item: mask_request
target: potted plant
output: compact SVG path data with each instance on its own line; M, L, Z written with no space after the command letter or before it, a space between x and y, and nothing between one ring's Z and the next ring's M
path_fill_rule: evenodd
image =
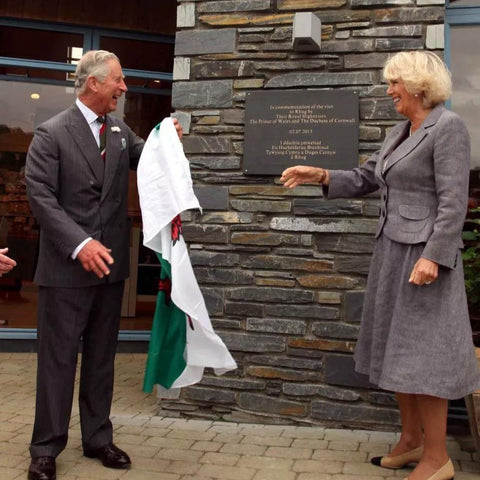
M480 367L480 208L476 202L474 208L470 208L468 217L465 222L465 228L463 232L463 239L465 244L465 248L462 254L464 266L465 286L466 290L474 343L476 347L476 352ZM476 391L465 399L472 436L474 440L477 452L480 456L480 391Z

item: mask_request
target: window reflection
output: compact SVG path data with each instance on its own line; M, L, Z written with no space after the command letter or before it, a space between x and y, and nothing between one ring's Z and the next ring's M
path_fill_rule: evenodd
M113 52L120 58L123 69L131 69L164 72L173 72L174 43L160 43L151 41L122 38L107 36L102 36L100 40L100 48Z
M34 60L52 61L64 63L70 63L73 57L72 52L72 47L83 49L83 34L18 27L7 26L3 25L0 29L0 56Z
M467 124L471 138L472 146L472 168L480 169L480 124L478 121L478 113L480 109L480 65L477 60L478 56L476 38L477 40L480 30L480 26L472 25L458 25L451 27L451 66L453 85L453 92L451 100L452 109L456 112L464 119Z
M18 266L0 279L0 327L23 328L36 328L37 286L32 282L37 259L39 233L38 226L29 208L25 187L24 171L27 151L35 129L38 125L71 105L76 100L73 86L20 81L0 81L0 106L2 113L0 120L0 245L10 247L9 255L17 261ZM131 76L126 83L132 89L117 103L117 110L113 114L119 116L141 137L146 138L153 127L171 112L170 82L163 81L159 84L153 81ZM139 268L138 263L139 251L138 247L131 250L135 260L133 269L138 269L138 286L136 273L131 277L132 305L124 316L133 318L122 320L122 328L144 329L149 328L156 297L144 288L146 283L159 275L158 268ZM141 220L135 172L131 172L129 188L129 214L133 219L134 232L140 232ZM55 72L50 70L32 69L27 74L37 77L42 76L50 79L66 72ZM140 85L150 87L153 94L135 91ZM16 72L27 73L26 69L17 68Z
M73 103L75 97L72 87L13 81L1 81L0 86L0 103L2 114L0 124L0 245L9 247L9 255L17 261L17 266L10 272L0 278L1 326L16 328L35 328L36 314L37 288L33 280L37 257L39 233L37 224L30 210L26 194L25 180L24 176L26 155L35 127ZM49 71L53 76L60 73L64 76L66 72L53 72ZM42 72L37 70L34 75L40 76ZM17 72L25 72L25 69L17 69Z
M455 6L453 7L462 6L480 6L480 0L450 0L450 6Z

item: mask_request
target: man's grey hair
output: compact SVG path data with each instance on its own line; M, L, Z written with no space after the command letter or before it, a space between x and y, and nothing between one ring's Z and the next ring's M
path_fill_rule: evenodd
M101 82L103 82L109 73L109 66L107 62L111 60L120 61L114 53L103 50L92 50L84 54L77 65L75 75L75 87L77 95L79 95L85 92L88 77L93 76Z

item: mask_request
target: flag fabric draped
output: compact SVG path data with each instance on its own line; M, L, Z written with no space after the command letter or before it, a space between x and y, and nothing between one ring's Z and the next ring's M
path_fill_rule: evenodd
M211 367L217 375L236 368L236 362L219 336L214 332L204 300L196 279L182 232L180 213L188 209L196 208L202 210L194 193L189 166L171 118L166 118L150 133L141 156L137 173L137 179L143 224L144 244L156 252L161 264L161 273L155 314L153 320L143 390L150 393L155 385L159 385L159 396L170 396L169 391L199 382L202 378L205 367Z

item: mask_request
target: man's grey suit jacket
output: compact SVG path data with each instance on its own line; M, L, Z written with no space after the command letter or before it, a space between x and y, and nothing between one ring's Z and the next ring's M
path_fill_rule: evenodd
M95 285L106 281L83 269L80 262L71 258L72 253L79 244L88 237L96 239L112 250L111 254L115 262L110 268L109 282L114 282L125 279L129 274L129 250L128 193L129 169L136 168L144 143L125 123L113 116L107 115L106 125L107 131L106 156L105 164L100 154L99 148L88 124L76 104L40 125L36 130L27 155L26 168L27 193L32 211L40 225L40 248L35 280L41 286L81 287Z
M467 209L470 160L470 138L465 124L458 115L438 104L430 113L416 132L408 137L409 121L400 122L388 133L382 146L364 165L351 171L331 171L329 187L324 189L327 198L360 196L380 189L381 204L379 221L376 235L383 233L393 241L407 244L426 243L422 256L448 268L454 268L459 248L463 246L461 234Z

